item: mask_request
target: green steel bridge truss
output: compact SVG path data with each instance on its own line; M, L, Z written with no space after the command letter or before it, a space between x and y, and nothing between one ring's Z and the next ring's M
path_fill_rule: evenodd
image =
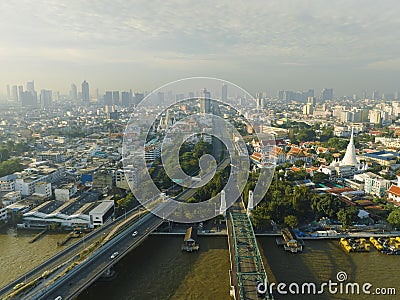
M267 281L267 291L265 299L273 299L273 296L269 292L269 286L267 278L255 236L251 222L247 214L243 213L231 212L230 216L234 246L234 250L236 267L236 274L240 296L240 300L251 299L257 299L256 284L257 280L262 282Z

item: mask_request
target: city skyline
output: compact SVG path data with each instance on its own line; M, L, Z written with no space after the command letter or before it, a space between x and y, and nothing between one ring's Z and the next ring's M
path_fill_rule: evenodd
M1 36L0 61L3 67L0 73L0 93L6 94L6 84L18 85L33 79L42 87L67 93L71 83L79 83L86 79L94 87L122 90L131 88L150 91L170 81L193 76L207 76L220 78L236 83L252 93L261 90L302 90L309 87L319 90L332 87L339 95L350 95L356 91L373 90L394 92L400 89L397 76L400 69L398 33L398 3L394 1L375 2L367 1L360 7L357 2L339 1L332 3L329 10L325 4L305 1L285 1L268 3L256 1L250 3L208 2L185 4L170 3L163 5L138 1L131 3L117 1L110 7L108 2L98 1L93 5L84 2L38 1L32 6L21 0L10 3L0 3L0 32ZM207 17L193 19L197 12L207 11ZM16 13L19 17L11 19Z

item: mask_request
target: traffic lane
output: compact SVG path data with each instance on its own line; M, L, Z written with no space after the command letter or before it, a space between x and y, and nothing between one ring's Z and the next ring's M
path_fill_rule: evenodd
M99 237L101 233L108 232L116 225L123 220L122 216L118 218L98 229L94 231L82 239L63 250L32 270L25 274L3 287L0 291L0 295L1 297L11 292L15 285L20 283L26 281L28 282L41 276L43 272L47 270L55 267L62 264L62 263L71 259L78 254L82 250L78 248L84 243L87 243ZM135 212L142 207L139 205L130 211L129 212L129 216Z
M74 294L76 289L72 288L75 286L79 287L85 285L92 274L98 274L119 261L126 250L136 247L151 232L154 227L159 227L160 218L153 216L148 220L146 221L137 228L138 234L136 237L131 237L132 229L117 243L105 251L95 258L88 262L86 266L75 273L71 272L70 276L67 274L65 275L73 278L68 278L67 283L62 285L46 295L47 299L53 299L60 295L63 297L69 297ZM115 252L119 252L119 255L114 259L109 258ZM133 245L131 241L135 241Z

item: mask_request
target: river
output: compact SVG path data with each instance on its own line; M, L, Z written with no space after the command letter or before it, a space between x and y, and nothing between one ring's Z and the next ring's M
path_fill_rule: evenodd
M63 238L66 234L47 234L42 237L33 243L28 243L37 233L37 231L18 230L14 229L2 228L0 232L0 286L4 286L11 281L45 261L54 255L65 247L58 247L56 242Z
M119 276L112 282L96 282L79 296L79 300L104 299L116 300L145 299L206 299L229 300L229 258L226 237L199 237L200 251L192 253L181 252L182 236L150 236L145 242L129 254L114 267ZM345 271L348 277L346 282L371 283L374 287L395 287L400 294L399 272L400 268L400 256L389 256L373 251L369 253L346 253L339 246L337 240L329 241L306 241L305 251L301 254L288 254L275 244L274 237L260 237L258 241L270 282L300 283L309 282L319 284L330 279L336 282L336 274L340 271ZM28 242L35 234L27 232L17 234L14 230L3 230L0 234L0 285L3 285L50 257L60 250L55 244L65 235L55 234L48 234L32 244ZM318 296L290 295L276 295L276 299L371 299L373 296L359 295L330 295L326 293ZM394 295L373 297L379 299L398 299Z
M183 299L213 299L222 300L229 299L229 259L226 239L222 237L200 237L199 242L202 249L197 253L182 253L180 249L182 237L166 237L152 236L120 262L115 268L119 275L113 282L97 282L80 296L78 300L116 299ZM369 253L346 253L339 246L337 240L306 241L305 251L300 254L293 254L285 252L282 248L277 246L273 237L260 237L258 241L270 282L301 283L307 282L319 284L330 279L336 283L336 276L339 271L345 271L349 279L345 282L370 283L375 287L395 287L400 294L399 274L400 266L400 256L389 256L373 251ZM331 295L326 288L324 295L275 295L275 299L372 299L369 295L347 295L343 294ZM396 299L396 295L376 297L380 299Z

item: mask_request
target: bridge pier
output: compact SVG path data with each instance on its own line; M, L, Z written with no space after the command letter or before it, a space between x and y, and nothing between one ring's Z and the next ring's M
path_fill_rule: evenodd
M106 269L99 278L98 280L101 281L110 281L116 278L117 274L117 272L110 267Z

